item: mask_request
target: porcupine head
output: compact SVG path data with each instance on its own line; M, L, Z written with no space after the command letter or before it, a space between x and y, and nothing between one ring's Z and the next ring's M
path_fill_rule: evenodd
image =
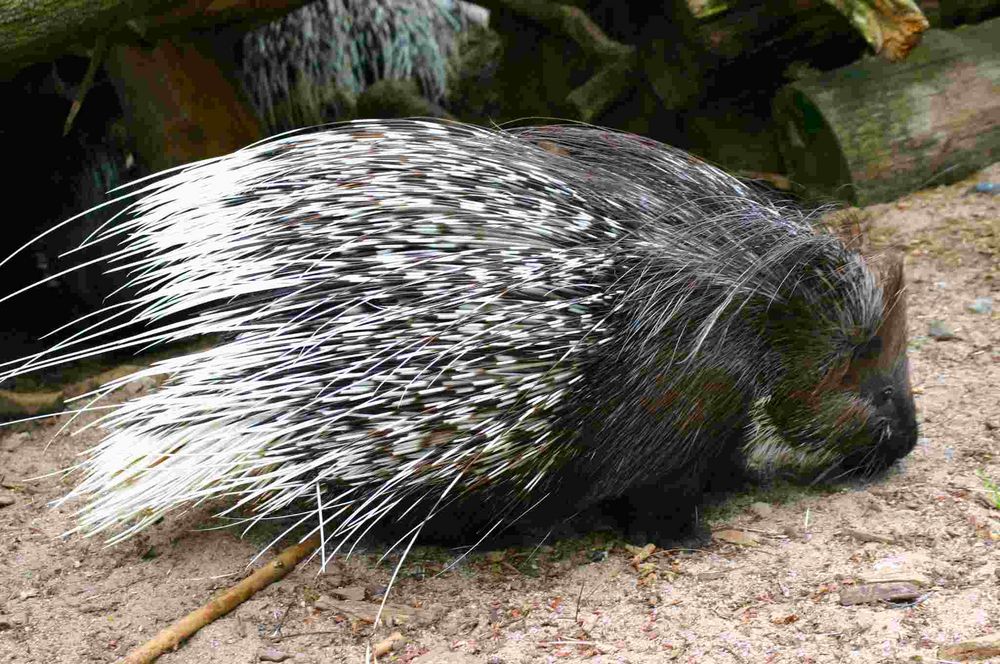
M603 496L619 496L608 507L634 541L670 540L697 527L696 507L704 491L728 491L740 485L747 471L767 477L778 472L816 481L875 475L908 453L915 444L917 429L907 361L902 256L892 253L872 254L855 212L825 222L829 232L818 232L808 245L783 247L785 258L766 267L766 277L780 281L766 298L751 296L741 310L731 313L699 352L703 361L692 370L672 360L658 378L647 382L641 411L670 422L664 435L642 436L643 430L628 431L612 459L605 440L595 447L598 468L589 474Z
M883 471L913 448L918 433L906 351L906 317L903 258L899 252L873 253L863 226L867 220L862 212L850 208L827 216L825 226L851 249L860 252L874 278L882 308L875 330L857 329L841 318L837 306L801 313L818 324L805 330L785 323L802 319L779 312L769 320L775 334L783 340L786 371L759 415L756 440L750 440L759 464L769 466L791 465L820 479L834 479L852 474L870 476ZM844 279L844 288L862 288L863 280ZM774 431L780 431L781 441L773 439ZM825 354L817 354L815 349L826 347Z

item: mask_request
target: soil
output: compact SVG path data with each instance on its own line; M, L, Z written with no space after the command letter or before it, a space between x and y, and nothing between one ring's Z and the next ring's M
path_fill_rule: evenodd
M371 623L398 556L382 562L367 552L331 562L322 574L315 558L206 628L161 661L177 664L256 661L363 662L368 648L398 632L395 649L377 659L413 663L630 662L888 662L949 660L947 646L1000 631L1000 497L988 487L1000 477L1000 196L968 192L974 182L1000 182L1000 163L961 184L924 191L873 209L876 240L905 248L909 280L910 362L922 430L917 448L887 479L821 491L765 491L739 496L709 514L713 542L695 550L630 549L607 534L540 544L537 548L475 553L445 571L456 552L415 549L401 571L373 637ZM31 478L63 469L98 440L98 431L56 434L62 420L0 428L0 642L0 662L103 662L116 660L271 557L254 558L275 531L199 530L215 525L205 507L168 520L117 546L73 534L73 505L48 506L70 488L74 477ZM848 605L841 602L863 583L905 580L911 591L907 601ZM956 338L939 341L928 334L933 321L942 321ZM968 307L983 296L993 299L993 313L974 313Z

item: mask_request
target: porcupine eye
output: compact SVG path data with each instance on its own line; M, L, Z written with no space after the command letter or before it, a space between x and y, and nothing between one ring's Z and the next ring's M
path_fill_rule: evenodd
M856 388L860 378L858 374L859 368L865 364L877 359L882 351L883 344L880 336L877 336L855 347L851 355L850 362L841 368L840 384L846 388Z
M880 354L882 350L882 341L881 337L877 336L855 349L853 356L853 360L871 360L877 358Z

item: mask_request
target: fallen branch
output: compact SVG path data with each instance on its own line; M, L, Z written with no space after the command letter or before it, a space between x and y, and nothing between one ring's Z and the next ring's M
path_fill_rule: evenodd
M615 62L628 55L634 50L632 46L620 43L608 37L600 27L580 8L564 2L552 2L548 0L479 0L475 3L493 12L508 10L527 18L545 27L554 33L564 35L573 41L588 55L606 62Z
M903 60L920 41L921 34L929 28L929 23L914 0L824 0L847 18L869 44L883 59L893 62Z
M584 10L568 2L552 2L548 0L477 0L477 4L494 12L510 11L545 27L554 34L562 35L575 43L586 55L599 61L600 65L596 73L586 82L569 93L566 102L576 113L576 119L590 122L599 116L635 84L633 73L638 65L636 47L611 39Z
M166 652L177 648L179 644L216 619L228 613L262 589L286 576L300 561L317 549L321 541L318 535L285 549L273 560L225 592L158 633L155 637L140 647L134 650L123 660L123 664L146 664L153 661Z
M394 632L391 635L374 646L373 653L374 657L376 658L384 656L395 650L398 650L405 642L403 635L399 632Z
M591 122L618 100L634 83L632 74L637 67L637 56L635 50L623 52L617 59L609 61L596 72L587 82L573 90L567 97L567 101L576 111L578 118L585 122Z
M107 45L134 44L138 36L151 43L163 38L188 35L192 30L207 30L222 25L235 25L245 30L278 18L305 4L309 0L0 0L0 77L8 76L33 63L50 61L64 54L92 46L98 37L105 38Z

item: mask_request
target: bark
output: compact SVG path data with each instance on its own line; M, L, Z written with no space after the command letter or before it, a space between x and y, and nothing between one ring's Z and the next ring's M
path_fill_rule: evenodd
M774 113L779 132L779 142L791 180L815 198L836 198L860 205L886 201L928 185L954 181L1000 159L1000 95L995 94L1000 82L1000 18L951 31L931 30L906 62L892 65L880 60L863 61L822 75L815 75L786 86L775 99Z
M129 19L182 5L185 0L0 0L0 76L10 75L26 65L54 59L80 45L90 47L98 36L123 27Z
M812 51L845 48L844 40L859 36L880 56L891 61L903 59L929 25L919 8L910 0L895 0L883 3L872 0L806 0L791 2L742 2L734 0L722 12L713 4L712 13L694 12L699 21L702 39L714 53L724 60L749 60L763 55L773 60L791 62Z
M151 49L132 46L117 46L109 53L107 67L116 84L131 134L135 138L137 151L143 163L153 170L157 170L231 152L263 138L263 131L242 92L221 70L204 43L163 40Z
M875 52L890 62L902 60L919 43L921 34L929 27L929 23L913 0L825 0L845 16L865 39Z
M111 44L119 43L134 44L141 40L151 41L195 30L235 24L250 28L278 17L306 3L309 0L0 0L0 78L12 75L25 66L54 59L69 52L88 49L102 36Z
M552 2L548 0L479 0L478 4L497 14L509 13L529 20L544 28L550 33L567 39L577 46L584 57L596 63L598 67L585 82L571 89L559 105L576 119L591 121L599 116L633 85L632 75L636 68L637 62L635 47L610 38L599 25L592 20L584 10L571 4Z

